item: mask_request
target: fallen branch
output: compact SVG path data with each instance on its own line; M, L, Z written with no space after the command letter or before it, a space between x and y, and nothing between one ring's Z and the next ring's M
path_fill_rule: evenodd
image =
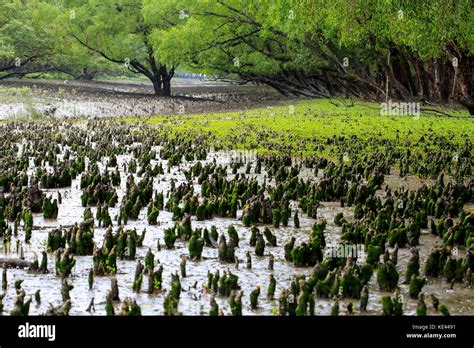
M0 258L0 266L5 267L10 267L14 268L18 267L23 268L29 268L31 267L33 263L25 260L14 258Z
M474 115L466 115L468 116L460 115L460 116L448 114L448 113L434 109L428 108L423 108L423 106L420 110L422 111L420 112L428 112L428 113L440 116L440 115L448 117L457 118L474 118Z

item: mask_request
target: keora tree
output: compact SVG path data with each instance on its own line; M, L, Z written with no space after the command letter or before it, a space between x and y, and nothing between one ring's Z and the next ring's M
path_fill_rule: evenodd
M154 22L153 26L145 22L143 18L143 0L137 0L119 1L115 0L90 0L65 8L69 19L69 26L71 34L79 43L91 51L99 55L108 61L123 65L132 72L146 76L152 82L156 96L171 96L171 80L175 71L175 66L168 66L160 62L154 48L150 36L153 30L164 30L174 25L173 18L167 13L161 13L160 20Z
M32 0L27 2L11 0L5 0L0 2L0 80L14 77L21 78L30 73L41 73L53 71L55 67L54 61L56 57L55 49L54 19L57 15L57 9L49 4L36 0Z
M161 41L161 47L170 47L163 54L178 51L182 57L180 67L209 74L265 84L290 97L327 97L337 95L351 95L370 100L396 99L410 101L415 100L445 103L455 99L474 113L474 28L472 19L474 11L471 0L445 1L389 1L340 0L324 1L248 0L218 0L212 1L166 0L187 6L190 19L178 22L172 30L161 31L153 39ZM161 8L154 4L162 2L149 0L145 2L145 20L160 18Z

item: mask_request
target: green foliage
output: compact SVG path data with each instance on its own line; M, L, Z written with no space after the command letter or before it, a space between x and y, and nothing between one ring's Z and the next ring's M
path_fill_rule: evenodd
M194 235L192 235L189 241L188 245L188 249L190 254L190 258L194 260L200 260L204 244L204 240L201 238L199 238Z
M285 73L297 71L303 75L331 73L340 66L344 57L359 68L372 72L385 63L393 51L398 50L403 55L415 54L423 60L442 58L446 61L451 58L450 47L455 47L461 51L472 53L474 49L474 28L471 24L474 12L469 0L446 2L437 1L432 2L340 0L330 1L286 1L264 0L256 2L252 0L203 1L179 0L162 1L144 0L144 18L146 23L154 27L151 35L155 51L164 62L200 72L240 77L244 79L260 78L262 82L275 86L270 77L282 77ZM160 26L163 17L172 18L173 25L166 28ZM342 70L355 78L361 77L349 65ZM291 93L299 93L296 89L291 91L291 80L288 84Z
M342 134L356 133L363 142L360 151L354 155L354 162L367 154L372 154L379 149L364 143L367 139L397 141L397 137L404 140L404 147L409 147L413 157L425 153L425 144L419 141L429 128L436 134L442 134L460 146L463 142L463 132L470 138L474 138L474 126L470 120L423 116L416 121L409 117L397 117L381 116L378 109L379 104L358 102L355 106L345 110L334 106L329 99L294 102L294 114L288 115L288 106L254 109L250 111L209 114L166 116L151 117L148 122L161 127L157 130L162 134L166 133L172 137L184 133L191 139L206 133L216 139L214 145L236 149L253 149L262 154L283 154L278 149L287 145L290 141L287 136L289 132L296 138L300 139L298 148L292 151L292 155L319 156L329 159L337 159L337 147L333 146L320 147L318 142L313 142L312 139L329 138ZM396 236L393 246L398 241L399 248L407 243L406 231L404 235ZM267 141L262 139L260 135L263 131L273 133L272 138ZM459 111L443 109L453 114L459 114ZM136 119L128 119L129 122L136 122ZM446 154L453 152L446 149Z
M409 294L412 299L417 299L419 294L422 290L422 288L426 282L426 278L417 276L413 274L410 281L409 286Z
M165 244L167 249L172 249L174 248L174 244L177 238L177 236L175 232L175 228L169 228L164 231L164 236Z
M399 277L394 265L389 261L386 263L379 263L377 271L377 281L381 290L384 291L392 291L396 288L398 283Z
M325 78L346 76L345 82L357 83L364 82L360 86L382 93L379 83L370 78L364 80L364 74L378 73L386 76L386 63L393 56L393 66L399 58L409 65L404 73L431 69L433 59L446 63L456 56L463 65L466 57L471 57L474 50L474 11L470 0L422 2L345 0L323 1L239 0L212 1L176 0L81 0L31 1L5 0L0 5L0 61L2 66L11 67L0 74L56 70L78 77L91 78L104 71L110 71L122 75L127 72L141 74L153 82L157 93L163 93L177 66L182 70L263 82L291 95L326 93L327 86L321 90L305 91L295 78L317 77L318 84ZM16 57L23 61L21 69L14 66ZM398 74L399 83L408 88L403 76ZM341 65L345 57L351 63L346 66ZM335 79L332 88L341 88Z
M150 212L148 215L147 219L149 224L152 225L156 225L157 223L157 218L159 214L159 210L157 207L153 206L152 207Z

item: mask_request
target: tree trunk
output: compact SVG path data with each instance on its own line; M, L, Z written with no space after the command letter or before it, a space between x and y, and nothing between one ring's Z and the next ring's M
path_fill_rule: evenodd
M159 75L155 76L154 74L151 79L150 79L153 85L155 95L162 95L162 83L161 76Z
M164 78L163 81L163 86L162 95L165 96L171 96L171 82L170 84L171 78Z
M470 99L469 97L464 97L466 98L457 99L458 102L462 105L468 109L470 115L474 115L474 99Z
M427 73L425 68L422 63L418 55L414 53L413 55L412 53L412 59L414 62L415 69L418 82L418 97L428 100L430 99L429 78L427 77Z
M172 68L168 73L167 67L165 66L160 66L159 73L163 84L162 93L163 96L171 96L171 80L174 74L174 68Z
M92 81L95 77L97 73L96 71L92 70L92 71L88 69L88 67L87 66L82 69L82 73L80 73L77 77L76 75L76 79L81 80Z

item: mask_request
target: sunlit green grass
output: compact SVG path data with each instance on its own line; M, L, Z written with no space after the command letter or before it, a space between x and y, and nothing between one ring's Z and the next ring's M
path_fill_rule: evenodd
M330 150L316 151L312 145L320 140L337 136L346 136L355 135L360 139L381 139L396 140L401 146L417 143L423 135L432 134L446 137L453 143L462 143L464 138L474 139L474 119L462 119L420 114L420 117L408 116L380 116L380 104L358 103L354 106L346 107L338 100L339 106L334 105L330 100L319 99L296 102L290 105L270 107L238 112L166 116L158 116L147 119L147 122L158 127L158 131L170 134L185 134L191 138L209 134L214 141L228 148L243 149L254 149L261 153L278 152L278 150L268 148L268 143L283 146L294 145L292 152L305 155L317 153L330 156ZM442 110L454 115L467 115L463 110ZM137 119L126 119L131 122Z

